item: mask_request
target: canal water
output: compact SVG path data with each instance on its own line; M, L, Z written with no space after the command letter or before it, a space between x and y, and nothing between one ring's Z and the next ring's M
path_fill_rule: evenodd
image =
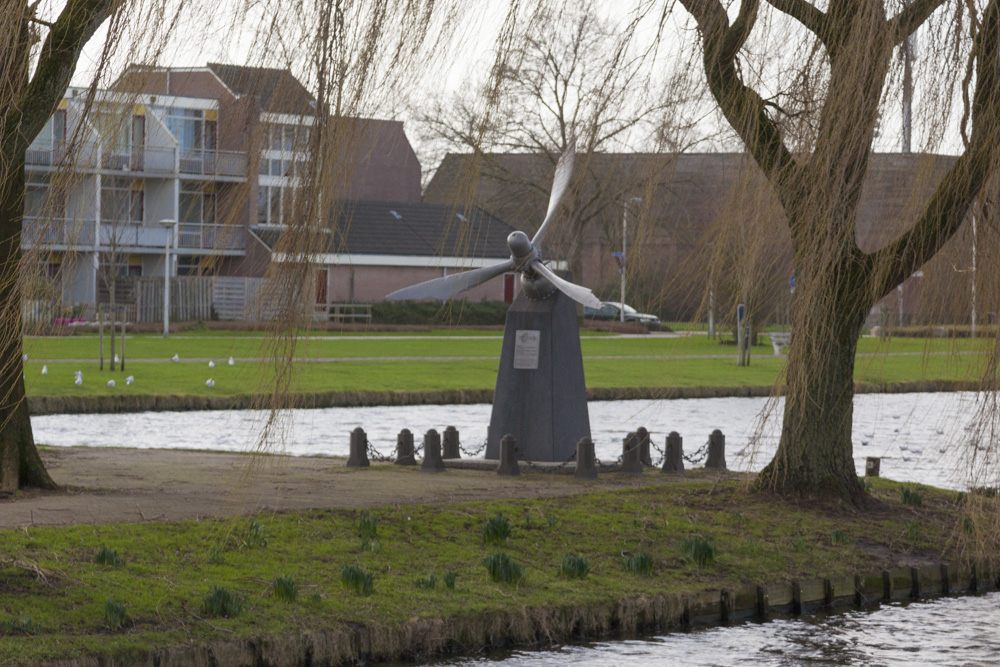
M855 461L859 474L863 474L866 456L882 457L881 472L884 477L957 489L967 487L969 454L985 455L977 427L978 393L954 393L868 394L855 397L854 427ZM731 470L754 471L766 464L777 447L783 403L762 398L716 398L710 399L601 401L588 404L596 455L603 461L614 461L621 454L622 440L628 432L644 425L651 433L654 445L663 450L667 433L677 431L684 439L685 454L697 454L714 428L725 433L727 463ZM57 415L33 417L36 442L57 446L106 446L247 451L255 449L264 413L249 411L208 411L177 413L152 412L127 414ZM288 410L268 450L295 455L348 455L350 431L360 425L376 449L391 456L398 431L408 427L418 440L431 427L440 431L450 424L459 429L464 449L475 453L485 441L491 407L483 404Z

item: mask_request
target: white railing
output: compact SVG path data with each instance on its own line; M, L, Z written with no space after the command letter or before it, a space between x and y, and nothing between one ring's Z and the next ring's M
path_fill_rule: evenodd
M146 174L176 174L176 148L143 148L111 153L103 155L101 161L101 167L106 170L130 172L138 172Z
M25 247L44 246L75 248L91 248L95 246L95 221L89 220L24 216L22 228L22 243ZM177 230L177 238L172 240L178 249L224 252L243 251L246 244L246 231L244 227L236 225L189 223L179 223ZM100 244L102 248L135 249L152 249L163 250L168 240L169 230L159 225L146 225L132 221L101 219Z
M246 152L211 150L190 150L180 156L179 164L181 173L188 174L245 177L247 172L247 156Z

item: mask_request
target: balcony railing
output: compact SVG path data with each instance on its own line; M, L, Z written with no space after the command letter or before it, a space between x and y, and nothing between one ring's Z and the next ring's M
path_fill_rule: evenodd
M24 216L22 227L22 245L27 247L34 246L56 246L69 248L78 247L93 247L95 237L93 220Z
M245 250L246 232L243 226L218 224L180 223L178 227L178 239L177 244L180 249L193 249L222 251L229 250Z
M23 223L22 242L25 247L38 246L85 249L95 247L95 222L91 220L70 219L26 216ZM178 249L223 252L241 251L245 249L245 228L238 225L179 223L176 240L170 237ZM136 250L164 249L170 230L159 225L145 225L133 221L101 220L100 244L103 249Z
M192 150L182 154L179 161L181 173L188 174L216 176L245 177L247 172L247 156L245 152L211 150Z
M145 174L175 174L176 156L176 148L143 148L120 152L115 152L103 155L101 161L102 169L117 171L138 172Z

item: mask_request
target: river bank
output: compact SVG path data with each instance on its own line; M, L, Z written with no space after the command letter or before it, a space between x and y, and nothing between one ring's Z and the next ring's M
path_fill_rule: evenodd
M361 659L395 659L474 651L489 647L610 636L671 627L702 616L756 612L761 586L769 608L793 604L796 588L802 607L842 600L853 605L861 576L863 603L884 596L883 570L890 573L891 595L912 595L912 568L925 594L941 588L942 561L951 593L970 587L970 573L959 561L953 538L963 510L957 493L877 479L870 485L877 504L864 513L842 506L778 500L749 491L744 477L693 471L685 478L649 472L641 478L605 474L596 482L579 483L568 476L531 474L508 480L487 472L454 469L438 476L390 465L348 470L336 459L86 448L43 452L54 477L68 488L55 494L31 493L0 503L0 517L28 507L27 518L1 532L0 575L5 591L0 613L0 661L59 661L65 665L118 664L332 664ZM519 582L491 581L483 560L500 551L525 569ZM204 600L212 587L223 587L243 603L236 617L213 616ZM361 595L344 587L342 572L352 566L372 577L372 591ZM484 525L500 513L511 531L502 544L484 544ZM559 571L566 555L581 557L588 567L583 579ZM114 630L107 614L109 600L125 606L127 620ZM102 546L117 553L123 564L99 566L93 559ZM278 577L292 581L299 594L292 601L277 597ZM713 557L699 561L691 547L696 535L712 547ZM984 572L976 586L996 585ZM921 499L904 503L902 488Z

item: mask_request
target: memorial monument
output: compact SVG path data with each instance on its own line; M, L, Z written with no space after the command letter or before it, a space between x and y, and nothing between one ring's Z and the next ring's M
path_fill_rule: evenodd
M512 255L509 260L493 265L424 282L389 294L386 299L398 300L435 298L443 301L511 270L519 275L521 290L508 311L486 448L486 459L498 459L501 437L512 434L518 443L519 458L530 461L563 461L573 456L579 438L591 436L575 302L598 309L602 304L589 289L569 282L556 275L543 261L541 247L544 237L555 217L560 201L568 186L573 168L576 141L572 141L557 163L546 216L532 239L520 231L511 232L506 241Z

